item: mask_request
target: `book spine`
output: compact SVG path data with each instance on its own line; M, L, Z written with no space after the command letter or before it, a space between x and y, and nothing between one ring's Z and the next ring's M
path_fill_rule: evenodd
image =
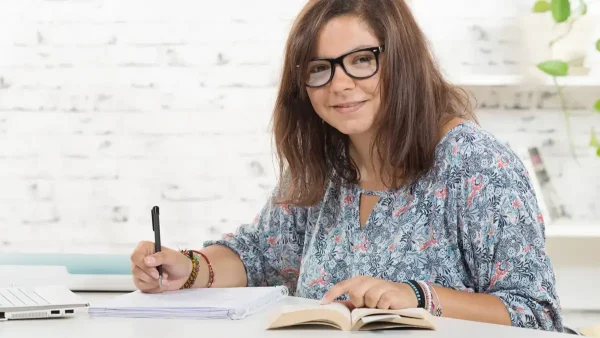
M535 175L539 183L540 193L546 207L549 218L546 223L550 223L554 219L565 217L566 213L562 204L559 196L551 180L541 155L537 147L530 147L528 151L533 169L533 175Z

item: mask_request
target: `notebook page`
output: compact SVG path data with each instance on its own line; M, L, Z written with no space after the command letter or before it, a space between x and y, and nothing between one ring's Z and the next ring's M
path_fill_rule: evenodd
M94 308L129 309L143 308L156 309L173 308L186 309L209 308L234 309L245 308L250 304L268 297L277 291L270 287L258 287L256 288L221 288L199 289L189 289L170 291L158 294L148 294L137 291L123 295L93 306Z

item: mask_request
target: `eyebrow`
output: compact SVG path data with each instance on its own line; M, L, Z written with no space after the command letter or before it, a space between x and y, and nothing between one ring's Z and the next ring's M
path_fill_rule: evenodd
M375 45L375 46L378 44L370 44L368 45L362 45L358 46L351 50L345 53L344 54L356 51L357 50L366 48L371 47Z

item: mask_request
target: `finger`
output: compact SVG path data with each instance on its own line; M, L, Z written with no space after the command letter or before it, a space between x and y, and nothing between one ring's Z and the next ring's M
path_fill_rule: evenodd
M155 268L154 271L149 274L145 271L136 266L134 266L132 270L132 275L136 278L146 283L151 283L157 279L159 278L158 273Z
M147 271L136 266L134 266L132 270L132 275L136 278L143 280L144 282L151 283L156 280L158 280L160 276L157 269L153 268L146 268L150 270L147 273ZM163 272L163 282L168 278L168 274L165 272Z
M392 298L391 303L389 309L395 310L407 308L405 300L400 292L396 291L390 291L391 295L390 298Z
M146 282L143 280L138 278L134 278L134 283L135 285L140 291L145 292L156 288L157 286L158 288L158 282Z
M392 290L388 290L382 294L377 304L377 308L386 310L389 309L397 309L402 308L396 305L399 304L398 299L400 297L400 293L396 292Z
M157 285L151 286L146 285L146 286L142 288L138 288L144 293L151 293L149 294L161 293L167 290L167 288L165 284L161 287L158 286L158 282L155 284Z
M354 284L347 292L353 305L357 308L361 308L365 306L365 295L368 290L372 288L377 288L377 284L381 284L375 279L369 279L359 283Z
M130 257L132 262L136 263L136 265L138 265L142 264L143 260L143 258L150 254L154 253L154 246L152 242L145 241L141 241L136 247L133 251Z
M144 264L149 267L156 267L160 265L167 265L171 264L171 265L176 263L177 256L171 251L160 251L162 252L155 253L144 258Z
M133 263L134 262L131 263L132 267L132 274L136 269L136 268L141 270L146 274L151 277L158 279L159 276L158 271L156 268L151 267L147 267L142 260L142 263L138 265Z
M161 288L164 289L165 291L169 284L169 281L165 280L163 280L162 286L159 286L159 284L158 280L154 280L150 282L147 282L143 280L139 279L136 278L134 283L135 283L138 288L139 289L144 292L154 290L155 292L160 291Z
M379 302L382 295L389 289L382 285L375 285L366 291L364 297L364 302L366 307L373 308L377 308Z
M145 266L144 262L144 258L148 255L144 252L140 251L134 251L131 255L130 259L132 264L137 265L135 266L143 267Z
M354 288L358 285L369 283L376 279L369 278L364 276L356 276L356 277L343 281L335 285L327 292L325 294L322 300L321 304L328 304L340 296L346 293L350 296L350 292L354 290Z
M334 300L343 294L347 292L349 288L353 285L358 282L358 276L350 279L340 282L332 287L330 290L325 293L321 301L322 305L331 303Z

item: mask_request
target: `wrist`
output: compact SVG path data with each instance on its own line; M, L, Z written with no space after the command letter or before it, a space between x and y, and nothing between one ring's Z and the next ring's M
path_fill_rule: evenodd
M202 252L195 250L181 250L181 253L187 256L191 265L188 279L180 289L195 288L210 288L214 281L214 272L211 264L207 256ZM200 273L203 271L207 271L207 273Z
M405 307L408 308L417 308L419 303L418 300L417 295L413 290L411 286L406 282L400 282L398 283L397 283L399 291L404 295L403 298L405 302Z

